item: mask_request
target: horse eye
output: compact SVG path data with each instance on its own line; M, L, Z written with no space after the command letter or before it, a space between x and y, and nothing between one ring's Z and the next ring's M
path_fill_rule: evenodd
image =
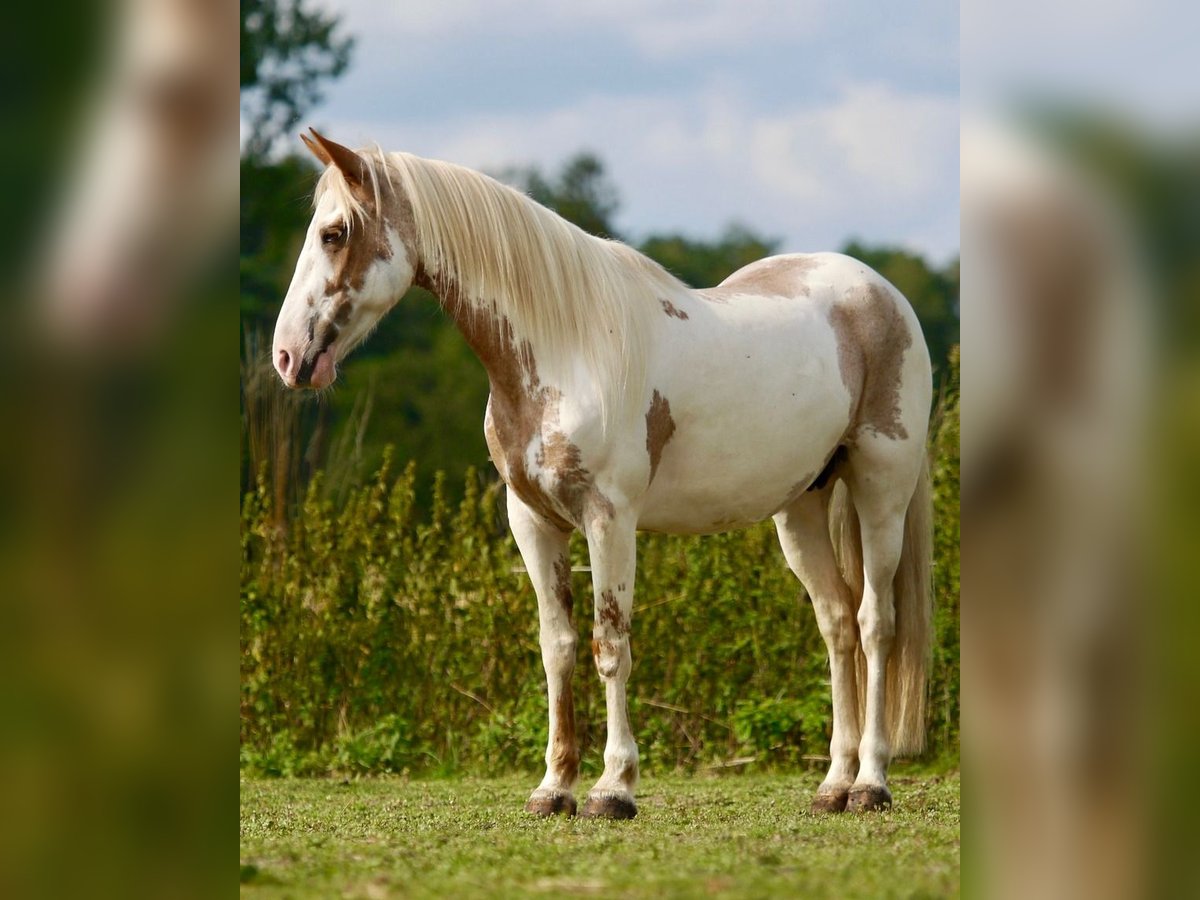
M342 226L322 232L321 239L323 245L328 245L340 242L345 237L345 230Z

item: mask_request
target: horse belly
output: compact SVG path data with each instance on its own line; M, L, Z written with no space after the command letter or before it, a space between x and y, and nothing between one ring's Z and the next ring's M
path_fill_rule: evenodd
M837 392L832 391L824 403L786 401L769 393L756 413L743 407L729 407L723 415L708 414L702 418L684 414L672 442L666 447L658 470L644 498L639 519L640 530L674 533L710 533L734 529L767 519L809 487L830 460L849 423L849 409L838 402Z

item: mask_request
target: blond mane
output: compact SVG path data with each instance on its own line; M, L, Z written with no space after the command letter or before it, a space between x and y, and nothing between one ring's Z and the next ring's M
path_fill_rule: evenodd
M529 341L540 373L561 384L572 383L581 364L600 389L600 400L607 410L613 397L628 392L640 397L644 390L648 343L655 316L661 316L660 300L687 288L660 266L621 242L593 237L517 191L471 169L401 153L386 154L377 150L359 151L367 166L378 210L382 194L401 190L411 205L415 221L417 252L427 271L456 283L463 301L494 314L498 324L506 319L518 341ZM334 166L330 166L317 184L317 198L330 191L348 220L361 220L369 212Z

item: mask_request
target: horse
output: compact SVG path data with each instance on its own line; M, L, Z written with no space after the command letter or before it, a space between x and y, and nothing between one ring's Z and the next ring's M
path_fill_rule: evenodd
M583 532L590 558L594 609L591 650L605 692L607 728L603 770L578 815L626 820L637 814L638 752L626 708L637 531L713 534L773 518L786 562L807 591L829 652L833 711L829 769L810 805L818 813L888 809L893 804L886 773L891 757L922 750L931 625L931 501L926 443L932 394L931 364L917 317L900 292L861 262L833 253L776 255L742 267L715 288L693 290L626 244L588 235L512 188L465 167L375 148L352 150L311 130L301 140L324 167L313 194L314 213L273 333L273 363L286 386L322 389L335 381L337 364L415 284L432 291L484 366L491 382L483 429L491 457L506 487L508 522L536 592L549 710L546 774L524 807L537 815L575 814L579 758L571 684L577 645L567 541L574 530Z

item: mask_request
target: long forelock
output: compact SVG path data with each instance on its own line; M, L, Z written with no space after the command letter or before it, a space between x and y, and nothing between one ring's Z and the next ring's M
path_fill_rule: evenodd
M493 313L498 325L506 319L516 339L530 342L540 372L568 383L581 363L601 391L601 403L610 408L615 397L630 390L637 396L644 390L652 317L661 314L660 299L686 288L658 265L623 243L592 237L519 192L470 169L395 152L386 157L389 174L398 181L413 210L418 254L429 272L455 282L464 301Z
M357 152L364 163L373 203L373 210L334 164L329 165L319 178L313 196L312 203L314 210L326 195L331 196L336 211L342 215L348 231L352 231L355 226L361 226L369 217L380 214L385 191L394 190L388 171L386 156L380 148Z

